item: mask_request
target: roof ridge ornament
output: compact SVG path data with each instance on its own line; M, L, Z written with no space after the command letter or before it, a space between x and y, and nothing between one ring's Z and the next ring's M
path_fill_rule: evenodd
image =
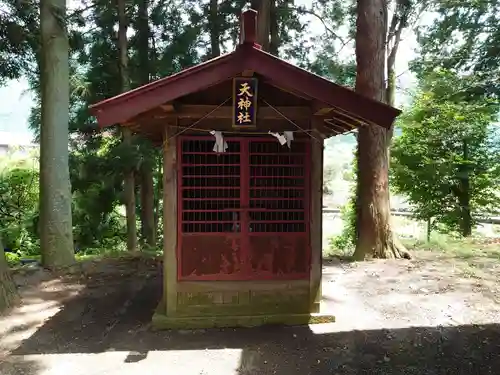
M253 9L249 9L242 12L240 19L240 45L250 45L256 48L261 49L261 45L257 43L257 26L258 12Z

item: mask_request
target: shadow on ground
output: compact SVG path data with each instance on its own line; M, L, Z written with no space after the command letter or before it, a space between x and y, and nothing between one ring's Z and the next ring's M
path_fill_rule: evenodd
M32 336L21 344L12 354L19 361L20 371L4 366L13 366L10 362L0 362L0 373L33 375L40 374L38 366L24 366L22 360L25 356L76 353L128 352L119 366L144 365L144 371L148 372L146 364L154 357L167 372L190 374L244 375L259 374L294 375L324 374L496 374L500 367L500 325L444 327L419 327L403 329L371 330L316 334L308 327L265 327L249 329L227 329L188 331L170 331L152 332L148 325L161 293L161 282L159 277L153 277L146 280L139 289L136 279L114 280L115 285L97 283L65 303L64 308L51 318ZM231 349L239 349L239 365L225 368L224 361ZM94 374L108 373L104 368L102 372L89 362ZM160 358L157 351L163 351Z

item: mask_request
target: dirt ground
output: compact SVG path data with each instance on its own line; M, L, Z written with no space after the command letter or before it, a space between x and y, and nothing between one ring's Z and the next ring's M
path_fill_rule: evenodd
M295 327L267 327L248 329L230 329L152 332L148 323L161 293L159 260L136 258L84 262L69 276L63 277L40 270L18 272L15 278L21 289L24 304L0 319L0 375L49 375L180 374L185 375L320 374L498 374L500 367L500 264L485 257L461 260L446 255L425 252L416 254L416 260L378 261L362 263L324 262L323 309L337 315L337 323Z

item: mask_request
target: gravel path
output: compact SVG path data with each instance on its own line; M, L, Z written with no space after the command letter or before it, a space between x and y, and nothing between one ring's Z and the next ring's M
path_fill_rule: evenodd
M485 266L473 277L463 272L464 265L454 260L423 254L415 261L378 261L354 264L335 262L325 264L323 286L325 311L332 311L337 317L337 323L300 327L266 327L251 329L235 329L162 332L149 331L149 319L162 291L156 263L136 261L94 265L84 272L86 276L67 279L56 279L46 276L34 286L25 286L23 290L25 305L0 320L0 347L4 353L0 360L0 374L50 375L61 374L81 375L167 374L198 375L301 374L497 374L500 367L500 285L499 280L500 270L496 264Z

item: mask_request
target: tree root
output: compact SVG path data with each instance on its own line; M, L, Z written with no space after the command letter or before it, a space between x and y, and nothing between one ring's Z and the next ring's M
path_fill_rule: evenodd
M388 259L408 259L408 260L412 259L411 253L410 253L395 234L391 232L390 239L385 251L383 253L384 256L381 258Z
M413 259L411 254L392 231L390 231L387 236L387 240L377 244L374 248L367 248L361 244L358 243L355 251L353 255L353 260L361 261L369 259Z

